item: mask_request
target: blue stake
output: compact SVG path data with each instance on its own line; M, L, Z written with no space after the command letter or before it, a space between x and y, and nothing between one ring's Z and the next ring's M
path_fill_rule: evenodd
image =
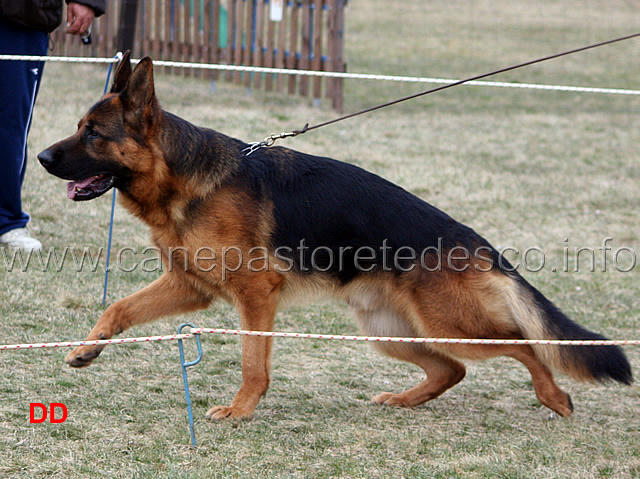
M184 351L182 341L182 339L178 339L178 344L183 377L188 416L190 426L191 442L192 447L196 449L196 441L194 429L194 425L191 400L187 375L187 367L188 367L198 364L202 358L202 350L200 338L200 333L195 333L198 355L195 360L189 362L185 362ZM190 323L182 323L178 329L178 334L182 334L182 329L187 326L195 329L197 327Z
M115 206L116 195L116 191L117 190L113 189L112 203L111 210L109 231L106 262L104 282L103 289L103 295L102 304L105 305L106 301L108 280L110 265L110 255L112 240L113 226ZM107 93L108 88L113 67L113 62L109 65L107 77L104 88L103 95Z
M106 264L104 281L103 290L103 295L102 304L105 305L106 301L108 282L109 273L110 267L110 254L112 242L113 227L115 207L116 201L116 191L117 190L113 189L111 210L108 240L107 251Z

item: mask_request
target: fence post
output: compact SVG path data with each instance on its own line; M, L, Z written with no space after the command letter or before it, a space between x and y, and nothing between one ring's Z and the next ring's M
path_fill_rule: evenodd
M344 55L344 11L346 0L332 0L333 11L331 12L329 20L329 38L331 38L329 55L331 60L330 65L332 71L341 72L345 72ZM331 80L331 95L333 108L338 112L342 113L344 109L343 100L343 79L337 78Z
M118 31L117 50L123 52L127 50L133 50L135 37L136 26L137 20L138 0L120 0L121 9L119 26Z

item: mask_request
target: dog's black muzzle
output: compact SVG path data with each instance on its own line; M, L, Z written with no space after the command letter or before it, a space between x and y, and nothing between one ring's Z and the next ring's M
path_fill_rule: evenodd
M49 172L49 168L55 163L57 155L53 149L49 148L50 149L46 149L37 155L37 158L43 167L45 167Z

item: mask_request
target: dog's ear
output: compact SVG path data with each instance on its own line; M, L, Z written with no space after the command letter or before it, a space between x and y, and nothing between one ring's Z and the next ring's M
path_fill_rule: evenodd
M124 88L132 72L130 57L131 55L129 50L127 50L124 55L117 69L114 80L111 90L111 93L117 93L121 92Z
M144 57L138 64L131 74L124 88L120 93L120 97L125 111L125 119L131 124L137 124L141 125L144 118L149 119L156 113L156 109L159 108L155 95L154 86L152 60L148 57Z

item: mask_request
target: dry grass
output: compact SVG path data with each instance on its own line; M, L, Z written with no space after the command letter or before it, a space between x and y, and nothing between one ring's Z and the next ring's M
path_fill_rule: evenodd
M518 364L505 358L470 365L466 380L438 400L413 410L374 407L367 400L382 390L402 390L422 378L412 366L387 361L360 344L281 340L276 343L272 387L252 421L211 424L202 419L210 404L230 402L240 380L240 350L237 338L205 337L205 361L190 371L199 449L191 452L176 344L170 343L111 347L89 370L71 370L63 365L64 350L3 352L0 388L0 477L559 477L640 477L640 425L637 419L639 388L580 384L559 378L578 407L572 419L555 419L536 401L527 372ZM638 270L623 274L610 267L607 272L562 273L564 247L599 247L605 237L613 237L612 246L639 249L638 100L625 97L463 87L291 139L287 146L359 164L405 187L473 227L495 244L523 249L537 245L547 253L547 268L525 276L579 322L615 338L638 338ZM629 1L541 2L476 1L392 2L369 0L348 4L346 33L348 70L446 77L462 77L640 29L635 5ZM8 272L1 260L0 343L80 339L101 313L102 272L76 272L71 265L60 272ZM206 82L158 76L158 94L165 108L194 122L249 140L335 117L326 105L316 110L300 99L220 85L212 96ZM66 200L64 186L31 160L24 195L38 237L49 247L99 248L105 244L110 198L77 205ZM101 68L50 64L46 72L30 142L31 154L72 132L79 117L101 95L104 72ZM637 88L637 40L511 73L501 80ZM355 333L355 328L341 305L320 304L280 314L278 330ZM351 112L419 89L414 85L348 81L345 108ZM237 314L220 304L205 313L161 321L129 331L130 335L170 334L184 318L203 326L237 326ZM145 227L118 209L114 248L148 246ZM61 425L28 424L29 402L65 402L70 418ZM155 273L113 273L109 302L149 284ZM639 348L626 348L636 370L640 364Z

